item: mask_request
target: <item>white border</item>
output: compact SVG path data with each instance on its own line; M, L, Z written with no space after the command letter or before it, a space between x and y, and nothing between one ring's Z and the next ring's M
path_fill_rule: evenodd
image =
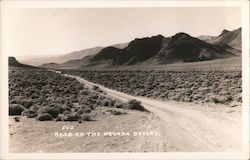
M249 37L249 1L234 1L1 1L1 78L1 106L0 110L1 116L1 147L2 155L1 159L249 159L249 96L250 98L249 89ZM8 150L9 146L8 145L9 136L8 127L8 104L8 83L8 53L5 47L8 41L6 35L7 28L6 23L8 20L5 15L6 11L10 8L89 8L116 7L226 7L233 6L241 7L242 11L242 75L243 83L242 87L243 91L243 110L242 108L243 116L243 151L235 153L229 152L172 152L160 153L162 152L154 153L9 153Z

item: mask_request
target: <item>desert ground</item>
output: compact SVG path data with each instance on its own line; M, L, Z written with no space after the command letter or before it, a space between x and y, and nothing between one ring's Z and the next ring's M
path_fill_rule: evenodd
M114 115L109 112L107 107L100 107L93 112L95 116L94 121L75 122L37 121L34 119L23 117L20 118L20 122L15 122L13 116L10 116L10 151L13 152L146 152L165 151L170 152L174 151L189 152L204 152L237 151L241 150L241 106L231 107L220 104L199 104L170 101L163 101L142 97L130 95L107 88L99 84L95 84L77 76L68 75L63 76L74 78L91 90L94 85L99 87L104 92L107 97L125 102L131 99L139 100L142 104L149 112L134 111L134 110L115 109L127 114ZM101 136L75 136L62 138L55 136L55 132L60 132L64 133L71 132L74 134L77 132L100 132ZM103 132L130 132L130 136L103 136ZM73 126L73 130L62 130L63 126ZM152 132L157 133L152 135L143 135L143 132ZM142 132L140 136L134 136L132 132Z

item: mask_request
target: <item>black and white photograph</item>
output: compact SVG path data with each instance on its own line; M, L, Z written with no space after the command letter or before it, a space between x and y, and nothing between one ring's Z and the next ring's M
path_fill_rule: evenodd
M249 124L249 101L247 97L249 90L249 69L249 29L246 24L247 20L243 14L243 5L247 4L249 10L249 2L245 0L231 3L224 1L211 1L210 5L181 2L176 5L166 1L160 6L158 2L144 3L136 1L116 3L95 2L90 4L79 2L79 6L72 7L69 2L66 6L44 7L44 3L33 2L33 6L25 5L20 2L14 7L2 7L3 32L1 62L2 67L1 74L5 79L1 81L1 135L4 140L3 158L8 159L10 154L69 154L110 153L149 154L160 153L164 154L175 153L191 153L195 154L206 153L197 158L210 159L203 155L222 153L229 153L221 157L231 159L249 159ZM240 157L226 156L231 153L237 153Z

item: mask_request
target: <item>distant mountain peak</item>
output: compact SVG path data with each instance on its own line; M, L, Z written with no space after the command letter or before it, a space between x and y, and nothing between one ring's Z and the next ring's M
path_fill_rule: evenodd
M36 67L35 67L24 64L18 62L15 57L9 57L9 67L24 68L38 68Z
M180 32L171 37L172 40L178 40L176 41L187 39L194 38L192 37L188 34L183 32Z
M228 30L224 29L219 36L223 35L229 32Z
M9 57L9 65L12 66L16 66L20 64L16 59L15 57Z

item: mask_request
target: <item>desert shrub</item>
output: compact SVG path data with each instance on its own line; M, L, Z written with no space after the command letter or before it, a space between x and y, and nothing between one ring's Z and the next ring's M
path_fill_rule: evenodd
M31 110L32 109L27 109L22 112L22 116L27 116L27 118L33 118L37 117L38 114L37 111Z
M32 106L33 102L30 100L25 100L27 101L23 101L22 104L24 107L28 109Z
M87 95L89 95L91 93L87 90L82 90L81 92L80 90L80 94Z
M93 94L91 97L91 98L96 100L97 99L100 97L96 94Z
M10 100L10 104L18 104L19 102L19 101L15 99L11 99L13 100Z
M42 114L38 114L38 116L36 118L37 120L42 121L49 121L53 120L52 114L51 116L49 113L40 113Z
M132 110L147 111L141 104L141 102L136 100L132 100L128 101L128 108Z
M65 119L65 115L64 114L60 114L56 117L56 121L63 121L61 120Z
M103 106L109 106L109 101L110 100L104 99L102 103Z
M63 119L61 120L66 121L78 121L78 118L76 114L72 113L70 114L66 114L63 118L62 116Z
M181 97L180 94L175 94L177 95L171 95L173 96L169 97L170 100L179 101L180 101Z
M31 99L35 99L39 98L39 95L37 93L33 93L31 97Z
M91 116L87 114L82 114L84 115L81 115L80 119L84 121L92 121L93 120Z
M54 118L58 117L57 116L60 112L60 111L59 107L46 107L48 106L42 108L37 112L42 113L48 113Z
M20 122L20 117L14 117L14 121L16 122Z
M123 108L124 107L122 103L115 103L114 107L117 108Z
M213 95L215 96L210 96L209 99L210 102L219 103L219 101L217 97L218 96Z
M63 110L64 111L69 111L70 112L72 107L65 105L64 106L63 105L61 109L58 110L61 111Z
M237 102L242 102L242 94L241 93L239 94L235 94L237 95L233 96L233 100Z
M93 90L99 90L99 86L93 85Z
M231 101L231 98L227 96L217 96L217 98L219 102L219 103L223 104L228 103Z
M190 97L186 97L182 100L185 102L192 102L192 99Z
M52 115L53 118L56 118L60 112L60 111L59 107L54 107L56 108L52 108L47 112Z
M70 108L74 106L72 102L72 101L67 100L65 103L66 106L70 107Z
M114 107L114 106L116 102L115 100L110 100L109 105L110 107Z
M108 110L108 112L109 112L113 115L121 115L126 114L126 112L122 112L117 110Z
M199 100L204 98L204 96L200 94L196 94L193 96L193 100Z
M88 107L83 107L81 108L77 108L75 112L78 117L79 117L83 114L87 113L91 113L93 111Z
M92 110L88 107L84 107L86 108L82 108L83 113L90 113Z
M69 111L64 111L63 113L64 115L71 114L71 112Z
M59 114L64 112L65 110L66 109L62 106L60 106L58 107L59 113Z
M9 115L21 115L22 111L23 113L24 108L25 107L19 104L9 104Z
M34 111L38 111L42 106L32 105L29 109Z

